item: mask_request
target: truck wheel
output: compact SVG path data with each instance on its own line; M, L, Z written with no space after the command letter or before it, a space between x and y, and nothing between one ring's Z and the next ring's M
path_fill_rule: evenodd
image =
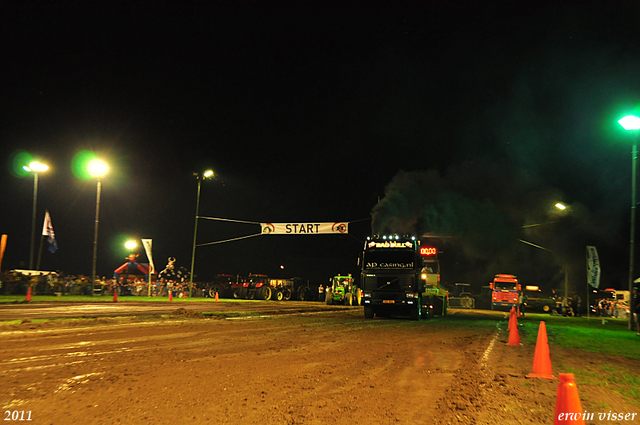
M374 316L374 310L372 306L366 305L364 307L364 314L365 318L370 319L372 319Z
M542 309L544 313L549 313L551 309L549 305L543 305Z
M302 289L300 289L299 295L298 297L300 301L305 301L307 300L307 296L306 290Z
M284 292L280 290L276 290L275 293L274 298L278 301L283 301L285 297L284 296Z
M421 317L421 310L422 310L420 305L417 305L417 306L411 309L411 319L414 320L419 321Z
M444 303L442 299L438 297L434 297L433 299L433 303L434 315L444 316L443 315L444 307Z

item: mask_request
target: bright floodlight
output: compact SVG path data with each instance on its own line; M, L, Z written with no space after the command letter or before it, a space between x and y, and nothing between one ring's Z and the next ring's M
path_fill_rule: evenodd
M204 172L203 175L206 178L210 177L214 175L214 172L212 170L208 170Z
M108 171L108 165L104 161L97 159L92 159L88 164L88 171L91 176L96 177L103 177Z
M49 167L48 166L37 161L32 161L28 166L26 165L22 167L25 171L30 172L37 172L35 173L47 171Z
M136 241L130 240L125 243L125 247L129 250L132 250L136 248L137 246L137 245Z
M626 130L639 130L640 128L640 118L636 116L632 115L629 115L622 118L618 121L621 126Z
M567 207L563 204L559 202L555 204L555 207L560 210L565 210Z

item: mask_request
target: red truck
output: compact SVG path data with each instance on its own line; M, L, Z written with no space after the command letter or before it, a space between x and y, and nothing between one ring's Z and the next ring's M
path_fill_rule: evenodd
M517 278L517 276L508 274L496 274L493 281L489 283L492 291L491 296L491 310L509 310L513 307L518 307L519 299L521 291L521 286Z

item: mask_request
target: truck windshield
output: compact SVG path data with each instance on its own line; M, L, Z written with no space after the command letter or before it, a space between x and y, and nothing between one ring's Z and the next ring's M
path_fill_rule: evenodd
M495 282L495 289L501 289L512 290L516 290L517 288L517 283L511 282Z
M401 290L404 291L408 290L411 291L415 290L415 280L414 275L391 274L382 276L374 275L365 275L364 280L364 290L395 291Z
M370 269L412 269L416 267L415 261L416 263L415 251L411 250L373 250L364 252L364 260L363 265L365 270Z

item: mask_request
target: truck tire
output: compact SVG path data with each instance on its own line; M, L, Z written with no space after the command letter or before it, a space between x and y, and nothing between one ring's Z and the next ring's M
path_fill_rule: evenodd
M298 297L300 301L306 301L307 299L307 291L303 288L301 288L299 292L299 293Z
M433 309L433 314L436 315L443 316L444 308L444 302L442 298L438 297L433 297L432 301Z
M421 313L422 309L419 303L418 305L412 308L411 309L410 316L411 314L411 319L414 320L419 321L421 317Z
M550 313L551 309L552 308L548 305L547 304L543 305L542 309L544 313Z
M364 314L365 318L370 319L372 319L374 316L374 310L372 306L366 305L364 307Z
M279 301L283 301L285 297L284 296L284 292L281 290L275 290L275 294L273 296L275 300Z

